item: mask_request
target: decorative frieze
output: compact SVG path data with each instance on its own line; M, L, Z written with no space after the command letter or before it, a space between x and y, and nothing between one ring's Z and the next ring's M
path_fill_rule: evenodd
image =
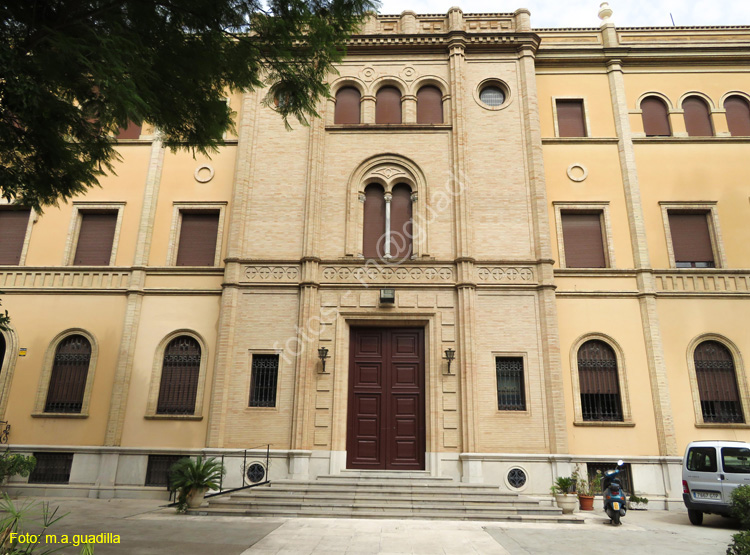
M529 266L479 266L476 270L478 283L519 283L528 284L535 283L536 279L533 268Z
M366 264L362 266L340 265L327 265L321 267L321 283L372 283L376 282L397 283L436 283L451 284L454 280L454 269L449 266L379 265L372 265Z
M295 283L299 280L300 270L298 266L282 265L272 265L249 265L244 268L244 277L243 282L278 282Z
M67 289L82 290L126 290L129 284L130 272L126 270L74 269L43 269L25 268L0 271L0 289L10 291L17 289L32 290L36 289L63 290Z
M667 273L658 273L655 278L657 291L662 292L697 293L703 294L710 293L720 294L737 292L744 293L750 293L750 273L705 273L701 272L689 273L679 271Z

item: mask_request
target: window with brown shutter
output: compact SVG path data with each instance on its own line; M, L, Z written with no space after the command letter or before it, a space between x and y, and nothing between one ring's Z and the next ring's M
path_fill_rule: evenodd
M142 126L138 125L133 122L129 122L128 126L124 128L119 128L118 132L116 135L116 139L120 140L123 139L139 139L142 131Z
M401 107L401 93L396 87L386 86L379 89L376 96L376 123L381 124L398 124L402 122Z
M361 96L359 91L353 87L343 87L337 92L335 105L334 120L334 124L360 124L360 108Z
M65 338L58 344L55 354L44 412L61 413L80 413L82 408L86 382L88 375L91 356L91 344L84 336L76 334Z
M728 127L732 136L750 136L750 105L744 97L738 95L734 95L727 98L724 103Z
M671 131L667 107L663 100L655 96L651 96L646 98L641 102L642 118L644 130L646 136L671 136Z
M369 184L365 190L365 197L363 221L363 255L365 259L377 259L382 258L385 252L385 209L384 190L380 185L374 184Z
M219 219L220 211L182 211L179 244L176 262L176 266L215 266Z
M443 118L442 93L436 86L425 86L420 88L417 94L417 123L424 124L443 124Z
M601 212L561 212L561 219L563 235L565 268L602 268L607 266L601 224Z
M201 361L201 348L197 340L189 336L181 336L170 341L165 350L156 413L167 415L194 415Z
M30 209L2 209L0 212L0 265L18 265L20 262L29 221L30 213Z
M735 367L732 355L728 348L717 341L704 341L695 349L694 356L695 369L703 418L705 423L744 423L744 418L737 383Z
M117 211L81 211L78 241L73 263L74 265L95 266L105 266L110 265L113 244L118 215Z
M669 224L676 268L711 268L715 267L714 256L708 224L709 213L704 211L698 212L686 212L669 210L668 214Z
M556 99L556 107L558 127L558 137L587 137L584 115L583 100L579 99Z
M623 416L616 356L612 348L604 342L599 340L591 340L586 342L579 348L577 358L582 415L583 421L623 421Z
M701 98L696 96L692 96L685 99L682 104L684 115L686 129L689 136L714 136L712 124L710 118L708 104Z
M395 260L408 260L412 254L412 212L411 189L407 184L398 184L392 188L391 213L391 221L390 238L391 242L390 255Z

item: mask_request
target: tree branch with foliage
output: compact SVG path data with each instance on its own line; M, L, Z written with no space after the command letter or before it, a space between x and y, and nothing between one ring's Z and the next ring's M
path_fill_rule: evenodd
M269 86L266 104L280 98L276 108L285 121L292 117L303 123L315 116L317 101L329 93L326 78L343 57L346 40L354 33L365 14L377 7L377 0L177 0L0 0L0 193L5 199L37 209L58 203L97 185L100 176L113 171L117 157L112 136L131 121L139 125L146 121L156 126L170 149L186 148L207 155L222 145L224 133L233 127L232 112L223 100L228 91L247 91Z
M10 318L7 310L2 310L2 302L0 298L0 331L9 331Z

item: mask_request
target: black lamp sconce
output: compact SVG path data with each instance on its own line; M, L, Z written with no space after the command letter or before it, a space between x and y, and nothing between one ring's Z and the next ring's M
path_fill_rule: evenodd
M451 376L451 369L450 371L451 364L455 357L455 351L451 348L449 348L445 350L445 357L444 357L447 361L447 374Z
M322 369L320 373L326 373L325 367L326 363L326 359L331 358L327 355L329 350L325 347L320 347L318 350L318 355L322 363Z

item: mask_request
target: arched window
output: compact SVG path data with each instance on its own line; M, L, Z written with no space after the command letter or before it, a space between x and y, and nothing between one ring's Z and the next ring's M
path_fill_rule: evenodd
M668 116L668 110L666 105L663 100L655 96L649 96L641 102L642 117L644 130L646 136L671 136L671 131Z
M600 340L588 340L579 348L577 357L581 400L582 417L584 421L623 421L623 416L616 356L613 349L606 343Z
M390 216L390 257L396 260L408 260L412 254L412 212L411 189L408 185L401 183L393 187L392 194Z
M734 95L727 98L724 103L728 127L732 136L750 136L750 106L746 98L738 95Z
M710 118L708 106L704 100L697 96L690 96L683 101L682 106L684 114L686 129L689 136L713 136L713 129Z
M189 336L179 336L169 342L164 352L160 386L156 414L169 415L193 415L195 410L201 363L201 347L197 340Z
M361 96L359 91L353 87L343 87L337 92L335 105L334 120L334 124L360 124L360 104Z
M385 253L385 206L384 189L379 185L375 184L371 184L366 187L365 192L363 227L363 256L367 259L382 258Z
M420 88L417 93L417 123L424 124L443 124L442 92L437 87L428 85Z
M378 90L376 97L376 124L398 124L402 122L401 109L401 93L396 87L388 86L384 86Z
M694 362L704 423L743 423L744 421L738 389L734 361L731 353L728 348L718 341L704 341L698 345L694 352Z
M83 335L75 334L65 337L58 345L55 353L44 411L51 413L81 413L92 351L90 342Z

